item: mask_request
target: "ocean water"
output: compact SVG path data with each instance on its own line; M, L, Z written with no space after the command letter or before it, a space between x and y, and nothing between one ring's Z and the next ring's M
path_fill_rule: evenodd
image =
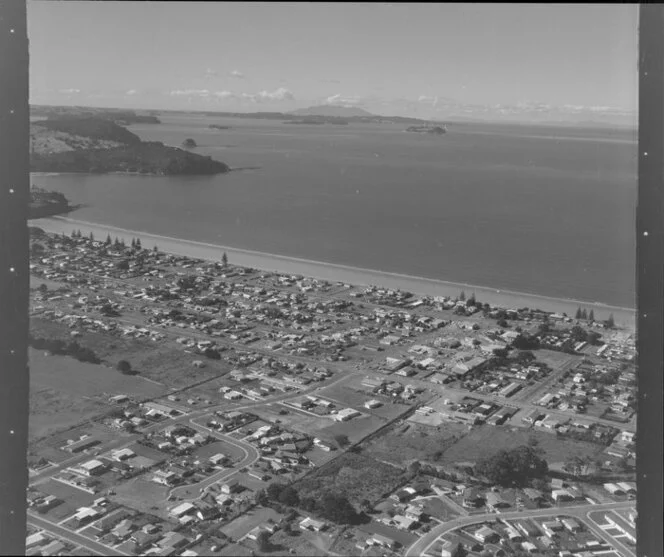
M314 260L555 297L578 299L625 307L635 306L635 223L637 156L635 132L626 130L460 124L450 125L448 134L441 137L407 133L399 125L306 126L267 121L182 115L162 117L163 124L134 126L129 128L143 138L177 146L190 136L200 145L196 151L245 170L209 177L157 177L110 175L34 175L33 184L62 192L84 207L71 214L72 218L146 232ZM232 125L232 130L211 130L206 127L213 123Z

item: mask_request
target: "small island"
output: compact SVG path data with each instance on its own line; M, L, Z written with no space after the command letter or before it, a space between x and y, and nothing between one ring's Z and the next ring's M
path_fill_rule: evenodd
M210 129L223 130L227 130L234 129L230 126L228 126L216 124L212 124L207 127Z
M448 132L445 126L433 126L425 125L423 126L410 126L404 131L408 132L421 133L426 133L436 135L442 135Z
M71 205L69 201L62 193L53 191L48 191L32 185L30 192L30 198L28 208L28 219L35 219L58 215L67 213L77 208Z
M198 146L195 140L191 138L188 138L183 141L182 146L183 147L188 149L191 148L195 148Z
M139 137L115 122L103 118L65 116L31 123L31 171L38 172L83 173L109 173L114 172L159 175L209 175L229 172L230 168L225 163L158 142L143 142Z

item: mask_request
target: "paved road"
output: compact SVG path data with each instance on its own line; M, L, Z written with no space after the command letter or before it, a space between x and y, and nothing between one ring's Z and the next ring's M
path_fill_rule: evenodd
M123 556L130 555L104 545L60 526L48 520L28 512L28 523L33 526L40 528L74 544L80 546L94 554L98 555L113 556Z
M170 495L184 499L194 500L200 497L205 489L210 486L231 476L244 467L250 466L260 458L260 454L251 444L235 439L229 437L214 430L198 424L190 419L189 425L202 432L209 434L226 443L233 445L243 451L244 455L243 459L239 462L230 470L224 470L212 475L201 482L185 486L177 487L170 491Z
M626 509L634 506L633 502L621 502L596 505L587 505L507 512L460 517L436 527L417 541L406 550L405 557L417 557L423 555L427 550L440 536L458 528L474 524L501 519L507 519L514 520L548 516L570 515L583 519L586 523L587 513L593 511L620 509ZM611 538L601 530L597 532L593 529L596 534L612 545L614 544Z
M625 544L619 539L605 532L599 525L608 522L599 516L596 517L592 515L601 514L601 511L592 509L594 510L587 513L587 524L592 530L605 539L610 540L610 544L620 550L625 557L637 557L634 549Z

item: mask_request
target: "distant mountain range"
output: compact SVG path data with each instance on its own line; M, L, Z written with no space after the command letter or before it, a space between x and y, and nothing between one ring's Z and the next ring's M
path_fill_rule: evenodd
M352 107L332 105L319 105L295 110L288 113L288 114L300 116L320 116L345 118L360 117L367 117L372 118L377 116L361 108L356 107Z

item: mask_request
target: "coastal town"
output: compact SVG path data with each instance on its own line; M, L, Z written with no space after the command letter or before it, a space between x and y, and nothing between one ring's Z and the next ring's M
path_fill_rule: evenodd
M496 307L467 290L454 297L422 296L377 285L362 286L236 266L224 253L215 262L165 253L158 247L78 230L64 236L31 226L30 317L31 415L27 555L267 555L450 556L635 556L636 353L634 332L610 318L600 321L585 307L570 315L513 307Z

